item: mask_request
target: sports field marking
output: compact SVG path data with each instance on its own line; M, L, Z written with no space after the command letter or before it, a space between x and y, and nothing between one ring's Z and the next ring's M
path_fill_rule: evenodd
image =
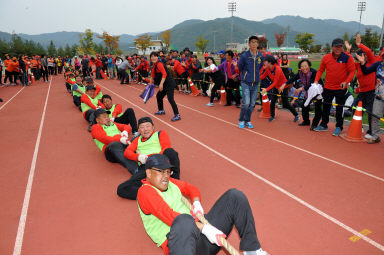
M361 239L361 238L355 235L350 237L349 236L349 240L352 242L356 242ZM364 230L360 231L361 234L365 236L373 232L367 229L362 229Z
M268 180L250 170L242 165L219 152L200 141L156 116L134 103L111 90L104 86L99 83L97 83L101 86L123 100L135 106L144 112L166 125L193 141L224 159L236 166L267 184L291 198L306 207L327 219L342 228L355 235L359 237L368 243L384 252L384 246L378 243L367 237L350 227L333 217L329 215L312 205L308 203L284 189Z
M384 178L376 176L372 174L356 168L321 155L307 150L294 145L288 143L269 136L250 129L245 128L244 130L274 141L283 144L287 146L314 156L333 163L351 170L356 172L370 177L380 181L384 183ZM179 106L181 106L190 110L206 116L220 121L238 128L238 124L233 123L217 117L190 107L179 103L176 104ZM129 86L129 88L132 88L141 91L140 89Z
M14 98L23 90L24 90L25 87L24 86L14 95L6 102L0 107L0 110L2 110L12 99L13 101L13 97Z
M30 171L26 188L23 204L19 222L17 234L14 247L13 255L20 255L22 247L26 221L27 217L28 209L30 200L31 192L34 176L36 164L39 148L41 137L43 127L44 123L47 105L51 87L52 77L51 79L48 88L46 99L42 114L38 135L36 140L34 152L30 169Z

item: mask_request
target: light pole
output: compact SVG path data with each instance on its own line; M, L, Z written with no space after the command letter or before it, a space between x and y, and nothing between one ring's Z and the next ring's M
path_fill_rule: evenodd
M216 35L217 31L212 31L213 33L213 52L216 52L215 46L216 40Z
M361 12L360 13L359 29L358 32L360 35L360 28L361 24L362 12L364 12L366 9L366 1L359 1L358 3L358 7L357 11Z
M382 29L380 39L380 45L379 47L381 50L383 41L384 27L384 16L383 14L383 18Z
M231 28L230 37L230 41L232 44L233 36L233 14L236 10L236 2L229 2L228 5L228 11L231 12Z

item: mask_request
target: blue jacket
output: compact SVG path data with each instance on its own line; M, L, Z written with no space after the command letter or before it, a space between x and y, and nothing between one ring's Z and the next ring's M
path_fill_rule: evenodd
M257 52L257 56L255 58L251 53L250 50L247 51L241 55L238 65L239 70L241 73L241 81L249 85L259 84L258 83L260 79L260 70L263 65L264 59L264 58L262 54L263 53Z

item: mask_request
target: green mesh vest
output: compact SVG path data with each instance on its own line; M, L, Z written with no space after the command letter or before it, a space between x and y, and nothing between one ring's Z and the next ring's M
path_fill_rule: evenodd
M140 208L139 202L138 204L139 210L144 226L145 230L152 240L156 243L158 247L162 245L166 239L166 235L170 232L170 226L169 226L155 216L151 214L145 215ZM181 197L182 195L180 189L174 184L170 181L168 185L168 189L166 191L162 192L154 186L146 184L142 185L144 186L146 185L151 187L157 191L158 193L169 206L173 210L181 214L189 214L190 216L190 211L184 203L182 202Z
M114 117L112 115L115 109L116 105L115 103L108 111L112 112L109 114L110 119L111 118ZM123 115L123 113L121 113L116 116L119 117Z
M78 89L84 93L85 93L86 88L84 88L86 87L81 85L75 84L74 84L71 86L72 90L72 95L75 96L80 97L83 95L75 90L73 90L73 86L76 85L77 85Z
M159 132L154 132L150 138L144 142L140 141L142 140L142 136L139 137L138 144L137 148L136 153L140 154L149 155L153 154L157 154L161 152L161 147L159 139Z
M105 130L106 135L112 137L118 134L122 134L121 133L117 127L112 121L110 125L111 126L102 125L104 132ZM96 139L94 139L94 141L99 149L102 151L105 144Z
M81 103L81 108L83 113L90 109L92 109L91 107L86 104L82 102ZM89 95L85 94L90 100L95 107L99 106L98 105L98 99L96 98L91 98Z

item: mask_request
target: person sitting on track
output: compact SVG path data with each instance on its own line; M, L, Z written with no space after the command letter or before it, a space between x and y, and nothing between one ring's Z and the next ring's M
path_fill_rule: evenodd
M85 93L86 87L83 83L85 81L84 79L82 80L80 76L77 76L76 79L76 83L72 85L71 89L72 91L73 101L76 107L78 107L81 112L81 96Z
M122 107L120 104L113 104L112 99L110 95L103 95L101 99L101 102L104 106L106 110L110 112L109 114L110 120L116 123L126 124L130 124L132 128L132 132L135 137L139 135L137 126L137 122L134 110L131 108L126 109L124 113L123 114Z
M260 243L257 237L254 220L251 208L245 194L236 189L231 189L225 192L217 201L205 217L212 225L202 223L196 220L196 215L199 213L204 216L204 211L200 202L201 198L200 192L198 188L186 182L171 178L172 170L173 166L165 155L159 154L154 154L147 159L146 166L146 178L142 182L143 184L138 191L137 200L139 210L145 230L150 237L157 245L163 249L164 254L181 254L185 255L206 254L217 254L220 250L222 245L218 237L220 236L225 237L229 235L235 225L241 239L240 244L240 248L245 255L267 255L268 253L262 250ZM193 203L193 209L189 210L182 200L183 195L190 198Z
M102 90L101 92L101 87L99 85L95 85L93 79L91 77L87 77L87 86L94 86L96 90L95 93L97 99L100 100L101 100L101 99L103 95Z
M124 156L129 159L137 162L139 169L138 173L132 176L132 178L125 182L119 185L117 192L120 197L131 199L136 199L138 189L142 185L141 180L145 178L145 166L147 158L151 155L160 153L166 155L170 160L173 166L172 170L173 172L172 177L178 179L180 178L180 161L177 153L171 146L170 138L169 137L165 130L155 131L155 127L151 118L149 117L144 117L139 119L138 123L140 136L134 139L124 152Z
M92 125L91 134L98 148L104 153L107 160L113 163L119 163L123 166L132 174L136 173L138 170L138 166L136 161L130 160L124 157L124 152L127 147L130 143L128 138L128 134L131 130L131 126L111 121L109 116L110 112L102 109L97 109L94 113L96 120L96 124Z
M101 102L97 99L95 94L96 88L93 86L87 86L86 91L81 97L81 108L84 118L90 123L88 129L89 132L91 132L92 125L95 123L95 118L94 113L97 108L101 108L104 107Z

